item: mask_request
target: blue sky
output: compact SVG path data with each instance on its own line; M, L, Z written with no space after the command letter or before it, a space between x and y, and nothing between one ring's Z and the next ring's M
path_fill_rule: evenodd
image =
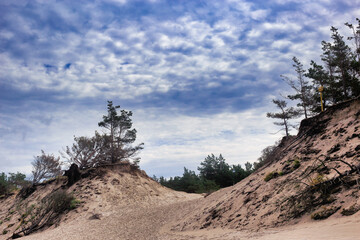
M230 164L243 164L247 161L253 162L258 158L262 149L281 137L271 119L266 118L266 111L275 111L271 99L291 90L281 81L280 74L292 75L292 57L297 56L307 68L311 59L320 62L321 40L330 40L330 26L339 27L342 34L347 36L351 33L342 24L346 22L355 22L355 18L360 16L360 0L319 1L279 0L260 1L232 0L217 1L113 0L94 1L0 0L0 171L11 172L21 171L30 174L32 157L40 154L40 150L57 155L66 146L72 144L74 136L92 136L102 115L106 113L106 100L111 100L125 109L133 111L134 126L138 131L138 142L145 142L145 148L141 153L141 166L149 175L166 176L182 175L184 166L194 170L208 154L222 154Z

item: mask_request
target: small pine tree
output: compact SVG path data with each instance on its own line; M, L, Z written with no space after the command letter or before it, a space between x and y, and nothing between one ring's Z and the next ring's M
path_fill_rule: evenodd
M294 109L293 107L287 108L287 103L283 100L278 100L274 99L273 102L281 111L278 113L272 113L268 112L267 115L268 118L272 118L279 119L282 121L280 122L274 122L274 124L279 126L283 126L283 129L281 130L285 130L286 135L288 138L289 134L289 127L293 126L291 124L290 126L289 120L297 117L301 114L300 113L299 111Z

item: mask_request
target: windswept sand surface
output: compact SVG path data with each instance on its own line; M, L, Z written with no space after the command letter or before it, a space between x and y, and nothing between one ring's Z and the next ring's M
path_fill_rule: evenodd
M133 239L166 240L170 239L177 240L197 239L202 240L218 240L225 239L238 240L242 239L265 240L277 240L281 239L292 240L333 240L337 239L346 240L353 240L360 239L360 219L359 214L349 217L320 221L312 221L274 229L267 229L255 232L247 231L240 231L228 229L209 229L179 232L170 230L173 221L181 217L193 207L194 200L188 200L155 207L141 207L131 206L128 208L123 208L115 209L111 212L104 213L100 220L96 219L91 220L85 218L70 222L53 229L22 238L23 240L74 239Z

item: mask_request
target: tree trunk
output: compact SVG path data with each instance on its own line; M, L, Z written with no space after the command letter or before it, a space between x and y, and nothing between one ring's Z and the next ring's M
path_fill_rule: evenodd
M286 133L286 137L288 137L289 136L287 123L286 119L283 119Z

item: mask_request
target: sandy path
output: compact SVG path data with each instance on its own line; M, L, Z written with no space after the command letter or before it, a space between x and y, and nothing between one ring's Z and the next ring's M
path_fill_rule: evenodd
M90 220L87 218L83 218L44 232L21 238L27 240L43 240L54 239L52 240L74 239L79 240L106 239L157 240L186 240L190 239L207 240L239 240L243 239L248 240L277 240L281 239L292 240L353 240L360 239L360 216L345 217L326 221L301 223L297 225L265 230L259 232L237 231L226 229L215 229L194 231L178 232L174 232L170 230L171 221L180 217L186 212L190 211L195 200L194 200L153 207L145 207L133 206L119 208L104 214L101 219Z
M167 233L163 233L163 237L159 236L161 227L168 223L173 217L183 213L185 208L187 209L193 205L192 202L197 200L190 200L192 201L187 201L160 206L151 207L141 206L131 206L113 209L112 212L104 213L101 219L97 219L89 220L89 218L81 218L53 229L38 233L22 238L28 240L32 239L37 240L46 240L50 239L54 240L71 239L85 240L98 239L138 239L151 240L164 238L169 239Z

